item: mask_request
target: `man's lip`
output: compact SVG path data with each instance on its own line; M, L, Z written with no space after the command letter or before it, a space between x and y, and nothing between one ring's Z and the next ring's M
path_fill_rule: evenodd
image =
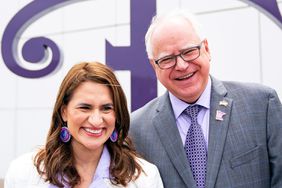
M195 73L196 72L192 72L192 73L187 74L183 76L177 77L176 80L182 80L191 78Z

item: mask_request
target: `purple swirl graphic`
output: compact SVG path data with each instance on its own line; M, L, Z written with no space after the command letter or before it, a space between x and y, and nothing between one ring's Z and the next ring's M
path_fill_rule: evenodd
M282 29L282 17L276 0L241 0L241 1L246 3L258 9L272 20Z
M53 41L45 37L38 37L29 39L24 45L22 51L22 55L24 59L30 63L40 63L44 60L47 53L48 47L52 53L51 62L44 68L40 70L29 70L22 67L18 61L17 53L16 49L18 42L18 38L29 24L40 17L44 14L51 11L50 8L55 9L55 7L69 1L65 0L36 0L28 4L15 15L8 24L4 32L2 39L2 47L1 51L4 62L9 69L14 73L20 76L28 78L37 78L45 76L49 74L55 70L59 66L60 62L61 55L58 47Z

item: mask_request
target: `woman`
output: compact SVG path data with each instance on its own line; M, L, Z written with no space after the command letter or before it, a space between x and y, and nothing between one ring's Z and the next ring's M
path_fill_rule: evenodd
M91 63L86 62L75 65L68 73L64 79L60 87L53 112L52 120L45 147L36 153L26 154L13 161L8 171L5 181L5 188L16 187L71 187L80 188L93 187L97 188L116 187L126 187L159 188L163 187L158 170L154 165L138 157L129 138L127 137L129 128L129 114L125 95L113 72L107 66L97 62Z

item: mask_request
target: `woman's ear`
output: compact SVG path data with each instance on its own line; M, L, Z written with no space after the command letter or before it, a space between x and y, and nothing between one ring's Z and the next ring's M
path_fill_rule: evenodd
M67 122L67 114L66 112L67 108L66 110L67 106L65 105L63 105L60 110L61 116L64 122Z

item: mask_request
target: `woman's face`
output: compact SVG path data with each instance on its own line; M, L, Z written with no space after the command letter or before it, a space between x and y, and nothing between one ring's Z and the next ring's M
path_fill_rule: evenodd
M72 145L75 150L89 150L93 151L95 150L102 151L104 143L107 141L114 130L116 120L112 94L110 89L105 85L97 83L91 81L87 81L82 83L75 89L70 101L62 110L62 115L63 119L67 124L69 130L72 136Z

